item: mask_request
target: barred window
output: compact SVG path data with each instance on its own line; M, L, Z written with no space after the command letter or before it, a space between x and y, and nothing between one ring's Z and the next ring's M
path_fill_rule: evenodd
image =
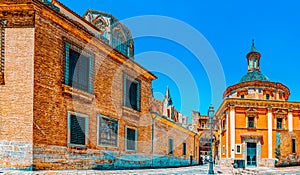
M136 150L137 138L137 133L136 129L132 128L126 128L126 150L130 151L134 151Z
M104 145L113 146L117 147L118 141L118 120L102 116L101 114L98 118L99 123L98 124L98 144L100 145Z
M88 122L87 121L87 116L80 114L72 112L69 112L68 116L69 134L69 144L82 145L86 145L87 137L88 133L87 126Z
M124 75L124 106L128 107L135 110L140 111L140 83L139 81L134 79L127 75Z
M65 84L66 84L73 87L87 92L92 93L93 89L92 84L92 79L93 65L92 56L86 52L74 46L67 43L65 43L65 76L64 74Z

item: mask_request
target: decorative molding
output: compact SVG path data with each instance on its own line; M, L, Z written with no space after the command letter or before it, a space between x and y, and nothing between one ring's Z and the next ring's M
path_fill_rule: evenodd
M248 89L246 88L241 89L237 90L237 96L239 97L243 95L248 95Z
M62 84L62 90L63 94L69 95L72 99L76 99L82 101L80 102L88 103L92 103L95 97L95 95L89 93L72 87L64 84Z
M287 114L289 114L284 110L280 109L276 109L278 110L274 111L274 114L275 118L281 118L286 119L287 118Z
M288 98L290 94L289 88L284 85L280 83L274 82L253 81L252 81L248 81L250 82L242 82L228 87L223 94L223 98L224 98L228 95L232 94L232 93L241 89L245 89L245 87L250 88L255 88L253 89L260 88L261 88L265 90L274 92L275 88L278 92L279 89L281 91L283 96L284 96L285 100L288 100Z

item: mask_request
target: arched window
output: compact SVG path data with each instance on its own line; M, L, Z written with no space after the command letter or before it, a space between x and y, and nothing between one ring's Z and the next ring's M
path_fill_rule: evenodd
M121 28L117 27L118 28L114 28L113 32L112 41L112 46L116 49L122 53L127 56L129 56L128 51L129 46L127 44L129 41L128 42L126 36L124 32Z
M253 67L253 59L251 57L250 59L249 66L251 70Z

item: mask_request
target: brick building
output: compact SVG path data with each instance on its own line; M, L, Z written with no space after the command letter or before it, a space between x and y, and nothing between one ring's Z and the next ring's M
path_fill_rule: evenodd
M300 147L296 146L300 138L300 103L288 101L290 93L289 88L280 83L271 81L268 77L261 73L260 68L260 63L261 55L256 49L253 42L250 52L246 55L248 66L248 72L241 78L240 82L227 88L224 93L223 102L216 113L221 125L219 131L220 136L219 157L221 158L220 162L228 165L236 159L245 161L246 166L271 166L284 164L285 166L299 164L299 159Z
M209 161L210 149L210 141L211 137L210 130L209 115L201 115L200 112L196 111L192 111L192 117L193 121L192 122L195 133L196 131L199 135L199 156L201 156L204 161ZM214 115L212 122L212 158L217 161L219 159L218 154L219 148L219 122L218 118ZM213 109L213 105L209 106Z
M166 162L173 162L178 165L186 165L195 164L199 163L200 139L198 133L188 128L187 116L185 116L176 110L173 105L173 101L170 92L169 88L167 87L164 99L162 101L152 98L152 107L151 112L153 116L153 134L154 138L153 140L154 154L153 155L169 161L164 161ZM162 156L160 155L173 155L176 157L183 157L180 159L171 157L170 161L170 157ZM168 149L165 148L167 144ZM164 162L159 163L164 164Z
M0 167L5 168L36 169L78 169L101 168L145 167L156 166L179 166L197 162L197 149L199 141L197 134L188 130L172 120L168 119L161 113L153 112L152 82L157 77L134 61L134 45L130 30L110 14L89 10L81 17L57 1L37 0L2 0L0 6L1 65L0 70Z

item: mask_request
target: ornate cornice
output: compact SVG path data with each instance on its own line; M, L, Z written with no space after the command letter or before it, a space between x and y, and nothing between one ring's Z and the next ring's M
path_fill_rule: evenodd
M233 105L236 107L247 107L245 108L253 107L256 109L261 108L265 108L271 111L278 109L283 109L287 110L290 109L295 110L299 110L300 112L300 102L296 102L280 101L267 100L249 99L230 98L224 100L216 112L217 117L221 117L223 113L228 107Z

